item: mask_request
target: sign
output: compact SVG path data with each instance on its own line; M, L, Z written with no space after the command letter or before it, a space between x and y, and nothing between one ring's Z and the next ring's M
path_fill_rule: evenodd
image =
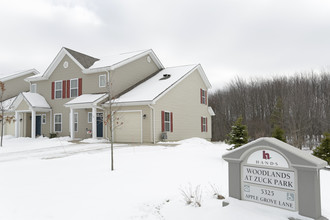
M243 174L242 179L245 183L246 182L263 185L275 187L286 189L294 190L295 188L295 178L294 173L293 171L269 169L257 167L243 166Z
M287 209L292 211L296 209L295 201L296 197L295 192L291 191L280 190L275 188L271 188L260 186L253 185L244 183L242 187L244 188L242 189L243 195L243 199L268 205L275 206L281 208Z
M326 219L322 216L321 209L320 182L320 169L326 167L328 163L307 153L303 152L299 149L275 138L265 137L253 141L227 153L221 157L228 163L229 196L235 198L254 202L275 207L293 211L298 211L299 214L313 219Z
M280 154L272 150L268 150L264 149L266 150L260 150L256 151L249 156L247 160L247 164L257 165L260 166L260 165L263 166L278 167L289 168L289 166L287 160Z

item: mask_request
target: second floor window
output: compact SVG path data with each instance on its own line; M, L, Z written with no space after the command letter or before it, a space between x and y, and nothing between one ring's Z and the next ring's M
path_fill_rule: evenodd
M106 85L106 75L105 74L103 75L99 75L99 87L105 87Z
M58 99L62 98L62 81L56 81L55 84L55 98Z
M202 89L200 89L200 94L201 98L200 96L201 100L201 104L207 104L207 91Z
M71 96L69 97L77 97L78 95L78 79L71 79L70 82L71 85L69 86L71 86L70 91Z
M32 93L36 93L37 91L37 85L35 84L31 84L30 89L31 94Z

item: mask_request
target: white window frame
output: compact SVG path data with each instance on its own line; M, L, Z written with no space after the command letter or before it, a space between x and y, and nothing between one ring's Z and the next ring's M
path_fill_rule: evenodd
M202 104L206 104L206 90L203 90L202 88L202 95L201 93L202 97Z
M63 122L62 117L62 113L58 113L54 114L54 132L62 132L62 120ZM58 116L59 115L61 119L60 123L56 123L56 116ZM60 130L58 131L56 131L56 124L60 124Z
M55 95L54 93L55 99L57 99L62 99L63 95L63 81L55 81L55 86L54 91ZM61 88L59 89L56 88L56 84L59 83ZM57 91L61 91L60 96L59 98L57 96Z
M202 116L203 120L202 127L202 132L207 132L207 125L206 120L207 122L207 117Z
M77 132L78 132L78 112L75 112L74 115L74 131Z
M164 131L167 132L171 132L171 112L164 111ZM166 115L168 115L168 122L166 119Z
M30 92L33 93L37 93L37 84L33 83L35 84L31 84L30 88Z
M70 97L78 97L79 95L79 82L78 78L74 78L76 79L71 79L70 82ZM77 87L74 87L73 89L72 85L72 81L77 81ZM77 96L72 96L72 90L76 90L77 92Z
M92 119L93 115L92 117L92 112L88 112L88 118L87 119L88 123L92 123Z
M104 74L100 75L99 76L99 87L101 88L102 87L106 87L106 75ZM104 78L104 85L101 85L101 78Z
M41 116L41 120L42 124L46 124L46 114L42 114Z

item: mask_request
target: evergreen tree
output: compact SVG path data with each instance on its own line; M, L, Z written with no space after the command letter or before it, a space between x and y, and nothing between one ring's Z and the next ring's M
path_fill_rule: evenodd
M320 158L328 162L329 166L330 164L330 133L325 133L320 145L314 149L312 154L315 156Z
M282 141L285 142L286 142L286 139L284 134L284 130L280 127L277 125L275 125L275 127L272 133L272 137L277 138L277 139Z
M286 142L285 133L284 128L283 130L284 125L283 116L283 103L281 98L277 96L276 103L274 110L271 115L271 119L270 119L272 130L272 137L276 138L281 141Z
M247 143L248 143L248 135L247 126L242 124L242 121L243 119L241 115L237 120L232 127L232 129L228 135L229 139L227 142L229 144L234 144L234 146L230 150L235 149Z

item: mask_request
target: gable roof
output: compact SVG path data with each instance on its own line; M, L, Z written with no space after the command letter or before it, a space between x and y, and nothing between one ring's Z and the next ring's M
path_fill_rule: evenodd
M126 64L134 61L144 56L150 55L149 56L155 63L160 70L164 68L160 61L152 50L137 51L133 52L127 53L106 57L100 60L100 59L81 53L65 47L63 47L46 70L43 75L39 74L39 75L29 77L24 80L30 82L32 81L47 80L61 61L65 55L69 56L82 71L85 74L89 74L96 73L113 70L122 66Z
M84 94L77 97L64 104L65 107L82 108L94 106L96 106L101 102L108 98L108 94L106 93L103 93L99 94Z
M172 88L196 70L199 72L207 88L211 88L211 86L205 75L204 71L202 70L201 65L188 65L184 66L173 67L167 68L159 72L149 79L138 85L131 90L125 93L116 99L112 101L115 105L134 105L151 104L155 103L158 99L168 92Z
M64 49L72 55L83 67L87 69L91 67L96 61L100 61L98 60L100 59L92 57L88 55L78 52L68 48L64 47Z
M164 69L164 67L152 49L148 49L150 50L144 50L125 53L118 54L110 56L104 57L96 62L88 69L83 70L84 74L88 74L100 72L109 71L113 70L133 61L143 57L149 55L151 59L155 62L156 66L160 69Z
M9 74L1 75L0 77L0 81L4 82L20 77L27 75L32 73L32 74L36 75L40 73L35 69L30 69L28 70L22 71Z
M44 97L37 93L25 92L23 92L19 94L13 102L11 108L15 110L24 99L29 106L29 108L36 110L36 109L41 110L50 110L51 108Z
M266 147L271 147L277 150L285 155L290 161L292 166L297 167L307 167L322 168L327 166L327 162L310 154L310 152L307 152L294 147L275 138L269 137L264 137L251 142L233 150L223 155L222 158L227 161L242 161L246 154L250 152L255 148L261 147L259 146Z

